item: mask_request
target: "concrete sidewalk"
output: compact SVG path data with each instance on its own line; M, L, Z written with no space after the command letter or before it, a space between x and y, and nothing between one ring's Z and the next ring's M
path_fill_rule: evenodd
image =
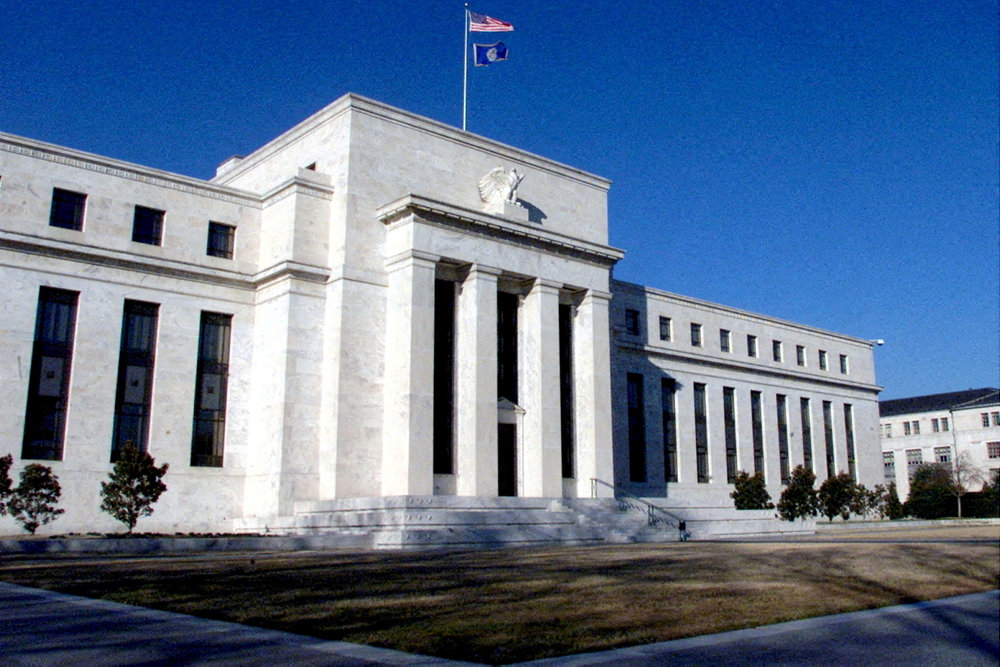
M355 664L427 665L462 664L441 659L263 629L44 591L0 582L0 656L7 665L225 664L318 665ZM948 599L824 617L598 653L562 657L530 663L542 665L651 664L691 665L697 664L842 665L858 664L959 665L997 665L1000 660L1000 590Z

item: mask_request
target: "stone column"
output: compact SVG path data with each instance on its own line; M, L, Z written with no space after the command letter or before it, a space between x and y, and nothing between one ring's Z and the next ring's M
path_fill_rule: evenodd
M497 283L500 270L473 264L461 286L458 298L455 357L457 370L455 408L456 418L456 489L459 496L496 496L498 491L497 476Z
M433 382L435 265L438 257L415 251L409 251L387 260L388 290L386 310L383 424L382 477L382 495L433 495Z
M558 323L559 285L539 279L525 298L520 312L519 394L521 407L525 410L518 465L521 495L529 497L562 497L559 362L559 330Z
M591 477L614 483L611 401L609 306L611 294L589 290L577 307L573 334L575 415L576 419L576 453L577 497L589 497L591 493ZM598 495L610 495L610 489L601 488Z

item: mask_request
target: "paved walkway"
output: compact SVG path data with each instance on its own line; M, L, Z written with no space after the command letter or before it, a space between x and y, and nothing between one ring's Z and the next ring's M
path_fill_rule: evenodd
M0 582L0 657L5 665L165 665L169 664L312 665L361 664L419 665L460 664L435 658L341 642L321 640L298 635L49 592ZM555 665L746 664L789 665L907 664L912 665L997 665L1000 660L1000 590L923 603L811 619L611 651L566 657L531 663Z

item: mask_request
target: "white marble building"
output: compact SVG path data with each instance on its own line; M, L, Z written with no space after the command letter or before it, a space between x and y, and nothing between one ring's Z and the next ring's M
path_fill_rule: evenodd
M800 402L808 399L812 465L822 480L830 463L868 483L879 482L877 394L869 342L611 280L612 268L624 253L608 245L607 180L355 95L346 95L250 155L225 161L211 182L0 133L0 267L5 291L0 307L0 452L14 455L14 474L31 461L49 465L60 478L66 512L48 532L110 531L117 525L99 510L99 487L119 446L135 441L169 466L168 491L139 529L162 532L247 530L286 525L310 503L400 498L587 498L596 478L644 496L691 504L729 503L727 468L762 469L775 496L785 469L804 461ZM676 481L667 474L660 389L668 379L676 382ZM693 391L704 385L706 420L694 418ZM689 345L691 324L702 324L702 345ZM719 351L719 329L731 331L731 351ZM734 389L734 417L727 421L726 388ZM757 336L758 355L746 355L747 336ZM661 317L670 317L671 341L661 337ZM645 395L627 400L639 374ZM11 518L2 518L0 532L16 532ZM782 360L772 358L772 341L781 341ZM629 426L638 404L645 418ZM779 400L788 417L778 424ZM798 346L808 358L796 364Z
M959 455L965 455L987 482L993 474L1000 474L1000 391L996 388L981 388L923 396L886 400L880 403L880 431L885 483L895 482L900 500L906 500L910 486L909 481L918 466L923 463L939 463L951 466ZM970 490L979 491L978 485Z

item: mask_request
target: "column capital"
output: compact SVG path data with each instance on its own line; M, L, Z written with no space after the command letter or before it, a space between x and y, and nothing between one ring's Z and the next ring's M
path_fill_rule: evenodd
M494 267L478 263L474 263L467 266L467 278L474 276L493 277L495 278L500 276L502 272L501 269Z
M606 303L612 299L612 293L604 291L592 289L588 289L580 298L581 303L584 303L588 301L602 301Z
M560 291L563 287L563 283L541 278L536 278L532 283L530 291L540 290L547 291Z
M387 272L393 272L411 266L420 266L433 268L441 258L437 255L413 249L409 249L390 257L387 257L385 261L385 268Z

